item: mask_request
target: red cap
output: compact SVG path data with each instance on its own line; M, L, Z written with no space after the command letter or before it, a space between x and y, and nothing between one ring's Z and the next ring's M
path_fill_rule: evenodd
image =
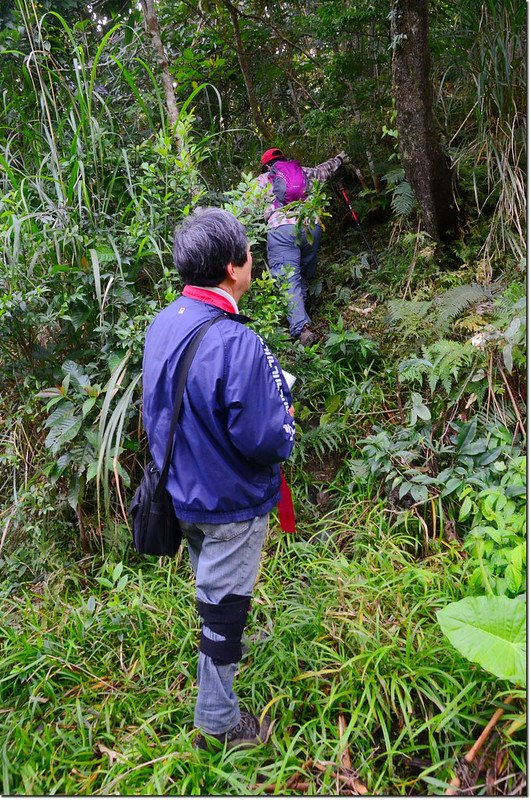
M284 158L283 152L278 148L270 148L264 152L261 158L261 163L263 167L272 160L280 157Z

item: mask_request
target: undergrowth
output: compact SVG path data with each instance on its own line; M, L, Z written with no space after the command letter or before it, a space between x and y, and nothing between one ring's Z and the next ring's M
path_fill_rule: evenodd
M360 192L360 209L384 212L390 189L393 221L370 229L371 248L358 230L328 219L318 278L310 288L309 309L321 341L308 349L290 341L285 328L286 296L266 274L261 200L249 174L223 195L205 183L217 133L198 134L190 104L205 87L199 85L181 108L175 138L167 128L160 91L136 37L126 47L118 25L91 49L81 30L52 15L75 57L55 71L41 24L28 41L33 55L19 64L27 88L16 137L9 118L1 124L11 132L2 156L0 315L1 386L0 511L0 751L3 794L244 795L298 793L333 795L345 792L345 756L371 794L415 795L444 793L462 758L500 704L505 712L469 785L478 793L521 794L525 783L525 689L465 658L443 635L436 615L456 602L484 595L513 609L525 591L525 295L520 248L503 245L508 220L521 218L520 167L514 189L499 194L493 228L489 215L465 224L460 240L442 251L405 216L412 210L408 185L399 177L381 196ZM192 750L198 622L188 559L141 559L131 552L125 510L147 452L140 414L141 359L145 330L158 309L178 296L181 284L171 264L171 228L196 205L219 201L238 212L247 225L256 263L253 288L241 305L288 371L297 376L294 392L298 443L284 471L295 495L297 534L281 534L274 514L247 632L268 635L240 665L236 691L251 711L267 709L275 721L271 744L253 751L206 754ZM114 105L96 88L96 76L133 90ZM471 140L456 161L463 176L474 161ZM319 193L310 200L323 211L329 202ZM500 181L491 158L489 184Z
M446 602L459 596L464 561L456 548L449 552L439 543L429 558L418 562L414 537L388 530L381 508L361 497L332 520L325 544L317 536L324 523L304 526L295 537L271 529L247 632L266 631L268 640L251 646L249 659L241 663L237 683L238 696L256 713L268 706L276 725L270 745L255 751L208 756L191 750L198 626L187 555L181 560L144 561L133 557L86 558L48 573L43 582L3 586L0 669L3 792L7 794L253 794L269 783L281 794L289 777L299 770L316 793L334 793L333 771L348 743L353 763L371 792L401 794L428 791L430 783L448 780L457 752L464 751L487 720L491 699L504 690L453 653L442 640L433 613ZM309 761L325 764L325 771L314 774ZM339 734L339 715L347 720L346 732Z

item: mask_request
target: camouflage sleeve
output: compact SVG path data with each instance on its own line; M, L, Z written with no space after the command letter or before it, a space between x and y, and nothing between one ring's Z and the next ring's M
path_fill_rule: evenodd
M303 170L308 180L311 181L316 180L320 182L324 182L333 176L339 169L342 165L342 160L340 156L336 156L314 167L302 167Z
M266 189L264 202L265 202L263 213L265 219L267 222L275 210L274 202L274 196L272 190L272 185L267 174L263 173L256 178L256 182L260 189Z

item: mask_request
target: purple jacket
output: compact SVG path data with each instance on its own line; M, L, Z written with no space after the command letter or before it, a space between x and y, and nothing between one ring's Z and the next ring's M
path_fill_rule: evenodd
M265 211L265 217L267 221L269 230L286 224L297 224L297 212L293 209L286 213L281 209L277 209L274 200L272 185L269 179L269 174L266 172L258 176L257 180L258 184L261 188L269 187L269 193L271 197L270 202ZM313 181L324 182L330 178L339 170L343 163L342 158L338 155L314 167L301 166L305 175L308 189L310 188Z

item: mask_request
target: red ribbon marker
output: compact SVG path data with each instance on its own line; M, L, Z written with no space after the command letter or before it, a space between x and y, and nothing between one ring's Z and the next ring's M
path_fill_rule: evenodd
M278 505L279 520L281 528L284 532L292 533L296 533L296 523L293 502L290 488L285 479L282 470L280 470L281 480L280 490L281 496Z

